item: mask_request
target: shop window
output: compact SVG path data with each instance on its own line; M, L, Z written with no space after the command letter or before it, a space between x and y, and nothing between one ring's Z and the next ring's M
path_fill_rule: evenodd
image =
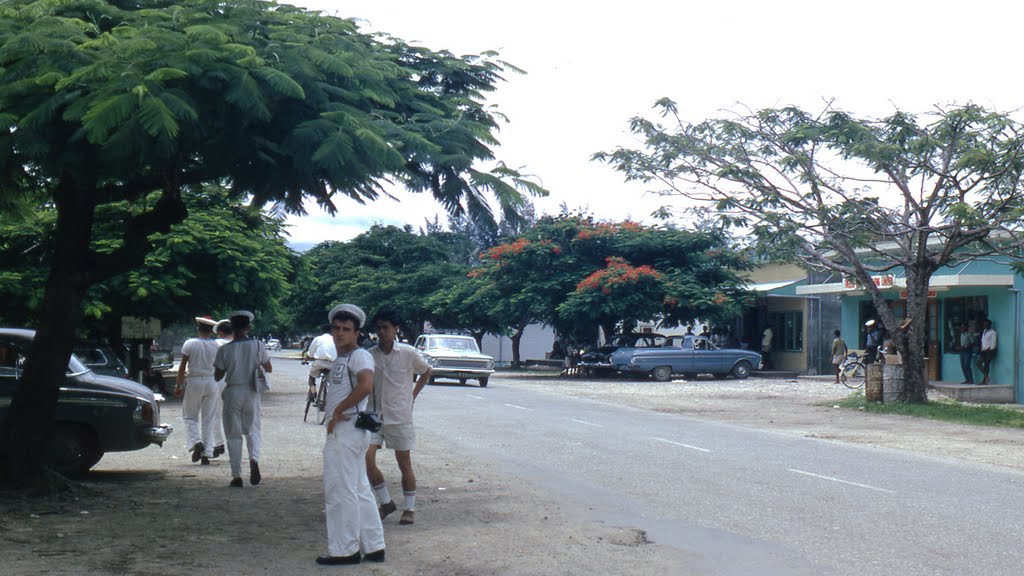
M959 341L960 325L966 322L970 331L979 336L982 329L982 321L988 317L987 306L987 296L973 296L975 297L949 298L944 299L943 348L944 354L956 354L959 350Z
M783 312L768 312L766 321L773 331L773 349L789 352L798 352L803 351L803 311L787 311Z

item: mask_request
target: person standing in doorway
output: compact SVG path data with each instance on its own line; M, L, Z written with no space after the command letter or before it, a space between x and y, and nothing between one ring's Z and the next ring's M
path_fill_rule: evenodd
M959 356L961 368L964 377L964 381L960 384L974 384L973 369L971 362L975 344L975 335L970 330L967 322L963 322L960 327L959 338Z
M366 454L369 447L370 432L355 426L356 414L366 409L366 399L373 392L374 362L372 354L358 346L358 334L365 321L365 313L354 304L340 304L332 309L328 316L336 346L337 357L329 377L327 393L327 413L331 415L326 426L327 434L323 450L323 478L328 546L328 555L317 557L316 562L322 565L357 565L362 559L381 563L386 559L383 527L366 472Z
M259 341L249 338L248 334L254 315L248 311L236 311L231 314L230 320L234 335L233 340L218 349L214 363L216 381L225 380L223 395L223 421L231 467L232 478L229 487L242 487L241 465L243 437L248 450L250 469L250 484L256 486L262 481L259 464L262 442L260 423L260 396L255 377L258 363L268 373L272 373L272 366L266 348Z
M208 317L195 317L197 325L197 337L188 339L183 343L181 351L182 355L176 379L175 396L182 397L182 419L185 423L192 461L207 465L213 455L214 439L214 426L220 424L221 420L216 414L220 387L214 379L214 360L219 347L212 337L216 321Z
M382 520L398 508L390 497L383 474L376 464L376 452L382 447L394 450L397 463L401 472L405 508L399 521L400 525L414 524L416 480L411 461L411 452L416 446L416 438L413 423L413 408L415 399L431 378L431 368L415 348L397 341L398 331L403 321L395 310L382 310L375 315L374 320L379 340L378 345L370 349L375 364L374 381L371 406L379 407L383 425L379 432L371 434L370 444L366 454L367 475L371 486L380 503L379 513Z
M835 381L836 384L840 383L840 367L848 352L848 347L841 335L840 330L835 330L831 351L831 358L836 378Z
M770 326L763 331L761 346L762 361L765 370L773 369L773 365L770 354L771 354L773 342L773 332Z
M984 322L984 329L981 335L980 359L980 363L979 367L983 375L983 379L980 384L986 385L990 383L990 378L991 364L997 352L998 338L996 331L991 320L986 319Z

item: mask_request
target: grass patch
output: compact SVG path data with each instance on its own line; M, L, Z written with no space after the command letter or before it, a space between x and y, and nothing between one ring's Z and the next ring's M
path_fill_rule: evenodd
M983 426L1017 428L1024 428L1024 410L999 406L965 404L951 400L932 401L922 404L867 402L863 395L853 395L835 403L844 408L861 410L874 413L903 415L964 424Z

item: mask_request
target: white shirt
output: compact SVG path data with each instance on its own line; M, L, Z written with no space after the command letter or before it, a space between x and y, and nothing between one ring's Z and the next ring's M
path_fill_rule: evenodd
M316 360L327 360L332 362L336 360L337 356L336 346L332 334L326 333L313 339L307 351L308 356Z
M217 351L219 347L216 341L211 339L189 338L182 346L181 352L183 356L188 356L188 361L186 368L186 374L193 377L210 376L214 375L214 362Z
M215 368L225 372L224 380L227 386L244 385L255 389L255 374L257 363L266 365L270 360L266 348L255 340L247 338L245 339L236 339L220 347L217 351L214 363Z
M997 348L997 334L995 330L991 328L984 331L981 337L981 350L992 350Z
M377 408L384 424L412 424L413 396L416 375L425 373L430 367L416 348L396 341L391 352L386 354L378 345L370 349L376 368L374 375L374 393L370 400L372 406Z
M374 360L369 352L361 348L357 348L347 355L339 355L335 361L328 380L328 386L326 400L326 414L331 415L339 404L343 402L353 390L355 384L350 380L350 373L357 378L359 373L365 370L374 371ZM353 415L365 409L367 402L365 398L358 404L344 413L348 415Z

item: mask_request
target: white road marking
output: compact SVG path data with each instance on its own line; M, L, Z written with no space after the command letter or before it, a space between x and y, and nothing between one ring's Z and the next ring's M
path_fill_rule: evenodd
M504 405L511 407L522 410L531 411L533 411L533 409L527 408L525 407L512 404L507 404L507 403Z
M570 421L585 425L597 427L604 427L604 425L599 424L580 420L569 418L565 419Z
M794 469L787 469L788 471L830 481L853 486L877 491L891 494L895 494L895 491L889 490L868 485L844 480L836 478Z
M483 397L472 395L467 394L468 397L477 399L484 400L485 398Z
M711 450L694 446L681 443L661 438L656 437L652 437L652 439L657 441L674 445L686 448L693 450L704 452L711 452Z

